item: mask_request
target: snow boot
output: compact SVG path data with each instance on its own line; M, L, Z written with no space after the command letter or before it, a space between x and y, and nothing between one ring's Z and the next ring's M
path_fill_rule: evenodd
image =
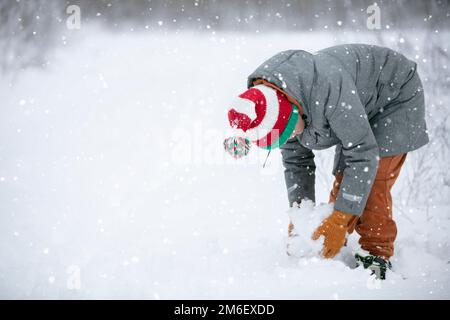
M386 273L388 269L390 270L392 269L392 265L390 261L386 260L381 257L363 253L356 253L355 256L357 266L363 265L364 269L368 269L372 271L372 274L375 274L376 279L385 280L386 278Z

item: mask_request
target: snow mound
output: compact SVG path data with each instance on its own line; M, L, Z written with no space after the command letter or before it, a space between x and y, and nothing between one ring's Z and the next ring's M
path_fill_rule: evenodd
M316 241L312 241L311 237L316 228L320 225L324 218L330 215L333 209L333 204L320 204L316 206L312 201L308 200L302 202L298 208L295 206L288 210L289 217L294 226L292 237L288 237L287 244L287 251L290 256L297 257L319 257L323 242L323 236Z

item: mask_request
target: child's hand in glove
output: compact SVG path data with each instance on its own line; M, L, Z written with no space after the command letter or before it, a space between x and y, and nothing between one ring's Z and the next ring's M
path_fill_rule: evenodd
M316 229L312 236L312 240L317 240L320 236L324 236L325 239L322 254L325 258L333 258L341 249L345 242L345 237L347 232L355 219L359 218L354 215L345 213L341 211L334 210L331 215L324 219L320 226Z

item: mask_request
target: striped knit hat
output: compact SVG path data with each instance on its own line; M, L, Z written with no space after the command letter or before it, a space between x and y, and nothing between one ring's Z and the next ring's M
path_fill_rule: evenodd
M234 102L231 109L227 112L230 125L234 128L244 132L243 136L248 141L254 142L259 147L269 150L276 148L284 144L290 137L295 127L299 116L299 112L296 106L291 104L285 95L279 91L264 85L258 85L249 89L240 95ZM225 140L225 149L237 158L247 154L249 146L246 148L239 144L242 138L231 137ZM237 152L242 152L245 154L234 154ZM237 143L239 145L233 146Z

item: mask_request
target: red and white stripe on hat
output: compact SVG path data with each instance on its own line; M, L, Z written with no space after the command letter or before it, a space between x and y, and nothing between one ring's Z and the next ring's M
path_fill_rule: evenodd
M233 128L239 129L245 132L246 137L261 147L267 147L273 144L279 137L287 125L293 108L287 97L280 92L270 87L263 85L258 85L249 89L243 93L232 103L232 107L228 112L228 117L230 124Z

